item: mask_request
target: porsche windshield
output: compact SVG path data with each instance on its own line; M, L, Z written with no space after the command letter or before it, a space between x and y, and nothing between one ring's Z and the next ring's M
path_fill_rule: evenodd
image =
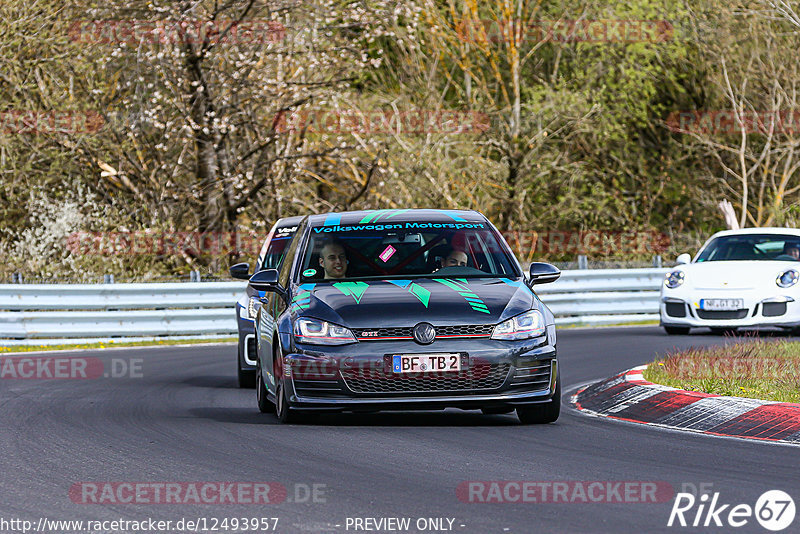
M306 245L300 277L301 281L319 281L329 279L415 278L434 275L460 278L491 277L517 278L521 275L507 248L484 223L455 224L432 222L406 222L394 224L339 227L312 227L310 239Z
M747 235L736 235L717 237L699 255L697 262L718 261L798 261L800 257L800 236L769 234L751 234Z

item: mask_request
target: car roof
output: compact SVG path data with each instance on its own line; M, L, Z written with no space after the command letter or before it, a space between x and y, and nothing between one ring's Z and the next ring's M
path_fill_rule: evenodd
M294 226L300 223L306 216L301 215L299 216L295 216L283 218L278 219L274 226L276 228Z
M455 222L483 223L488 221L481 213L473 210L408 209L382 209L378 210L370 210L337 212L309 216L309 224L312 226L355 225L353 224L414 222L417 221L449 223Z
M718 232L712 235L711 238L736 235L768 234L785 234L800 237L800 229L795 228L775 227L755 227L751 228L746 228L734 230L727 230Z

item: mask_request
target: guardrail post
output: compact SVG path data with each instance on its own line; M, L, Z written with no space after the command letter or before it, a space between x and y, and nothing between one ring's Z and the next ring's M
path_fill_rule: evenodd
M12 273L12 283L18 284L22 284L23 282L23 278L22 274L17 272L18 273Z
M588 268L588 259L586 255L579 255L577 256L578 264L578 269L581 270L587 270Z
M657 268L661 268L662 266L662 256L660 255L655 255L653 258L653 267Z
M200 272L196 270L192 270L191 272L190 270L190 281L193 282L200 282L201 280Z
M106 284L113 284L114 282L114 275L112 274L105 274L103 278L103 283Z

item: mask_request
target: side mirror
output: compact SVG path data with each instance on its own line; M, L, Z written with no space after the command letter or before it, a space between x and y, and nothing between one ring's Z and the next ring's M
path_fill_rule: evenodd
M676 262L678 265L691 263L691 256L687 253L683 253L685 254L681 254L677 257Z
M530 264L530 284L534 285L554 282L559 278L561 274L560 270L551 264L540 262L535 262Z
M249 286L259 291L267 291L277 293L283 297L285 297L286 293L285 289L278 283L278 271L275 269L266 269L258 272L249 278Z
M249 263L239 263L230 267L229 271L231 276L236 279L240 279L247 280L250 278L249 269Z

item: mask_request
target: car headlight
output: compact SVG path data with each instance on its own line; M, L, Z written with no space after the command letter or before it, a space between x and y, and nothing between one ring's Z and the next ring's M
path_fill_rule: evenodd
M250 319L254 320L256 316L255 299L253 298L249 298L248 303L247 311Z
M545 334L546 328L544 317L538 310L532 310L518 315L499 324L494 328L491 339L504 340L519 340L539 337Z
M796 269L790 269L785 271L776 278L776 283L779 287L786 288L794 286L798 281L800 274Z
M324 321L308 318L299 318L294 326L294 333L296 341L301 343L325 345L340 345L357 342L354 335L348 328Z
M683 284L685 277L684 272L679 270L669 272L666 276L665 281L666 287L673 289L678 287Z

